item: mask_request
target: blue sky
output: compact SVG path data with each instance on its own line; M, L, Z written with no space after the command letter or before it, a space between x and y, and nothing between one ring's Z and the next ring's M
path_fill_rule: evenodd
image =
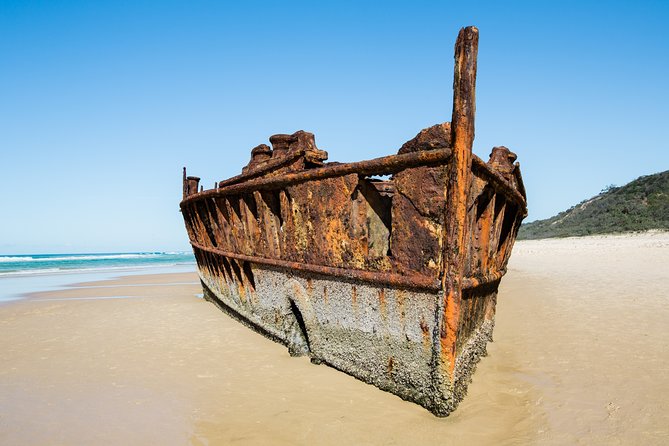
M55 1L0 1L0 157L6 191L0 195L0 253L125 251L188 249L187 239L179 211L182 165L201 178L206 187L235 174L248 162L250 149L275 133L291 133L300 129L314 132L319 147L329 151L331 161L353 161L391 154L422 128L451 119L453 44L460 27L473 24L480 29L475 153L486 160L492 146L506 145L518 154L528 191L530 220L549 217L613 184L621 185L639 176L669 169L669 149L665 132L669 115L669 1L591 2L585 1L355 2L241 2Z

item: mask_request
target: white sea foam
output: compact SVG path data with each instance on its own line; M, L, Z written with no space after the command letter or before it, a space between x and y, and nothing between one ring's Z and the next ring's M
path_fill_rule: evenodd
M96 254L74 255L55 256L55 257L46 256L42 257L24 256L6 256L0 257L0 263L27 262L43 262L66 261L106 260L113 260L153 258L158 258L165 255L176 255L176 253L129 253L127 254Z
M122 271L141 270L155 268L165 268L190 265L195 264L194 260L193 262L158 263L139 265L111 266L80 268L43 268L20 270L16 270L0 272L0 277L9 277L32 276L41 275L64 274L87 273L91 272Z

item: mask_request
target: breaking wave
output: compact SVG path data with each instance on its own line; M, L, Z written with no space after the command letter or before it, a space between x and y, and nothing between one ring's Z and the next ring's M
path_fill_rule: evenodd
M172 251L168 252L105 253L59 254L0 255L0 276L21 276L37 274L50 274L63 272L96 271L135 268L147 268L157 266L172 266L194 264L195 260L192 253L186 252Z

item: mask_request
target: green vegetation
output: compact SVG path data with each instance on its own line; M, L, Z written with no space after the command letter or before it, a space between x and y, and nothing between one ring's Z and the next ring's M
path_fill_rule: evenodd
M522 225L517 239L533 239L604 234L649 230L654 229L669 230L669 170L661 173L641 177L622 187L610 185L603 189L600 194L548 219L536 221Z

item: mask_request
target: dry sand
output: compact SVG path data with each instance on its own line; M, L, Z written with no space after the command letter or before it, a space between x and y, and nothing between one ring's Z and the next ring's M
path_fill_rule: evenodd
M413 444L669 444L669 351L667 338L669 314L669 233L643 235L518 242L499 293L495 342L489 345L489 355L479 365L466 399L449 418L437 419L423 409L325 366L314 366L305 358L289 358L287 350L238 324L197 296L200 291L195 274L136 276L33 295L22 301L0 305L0 444L116 444L121 445L254 444Z

